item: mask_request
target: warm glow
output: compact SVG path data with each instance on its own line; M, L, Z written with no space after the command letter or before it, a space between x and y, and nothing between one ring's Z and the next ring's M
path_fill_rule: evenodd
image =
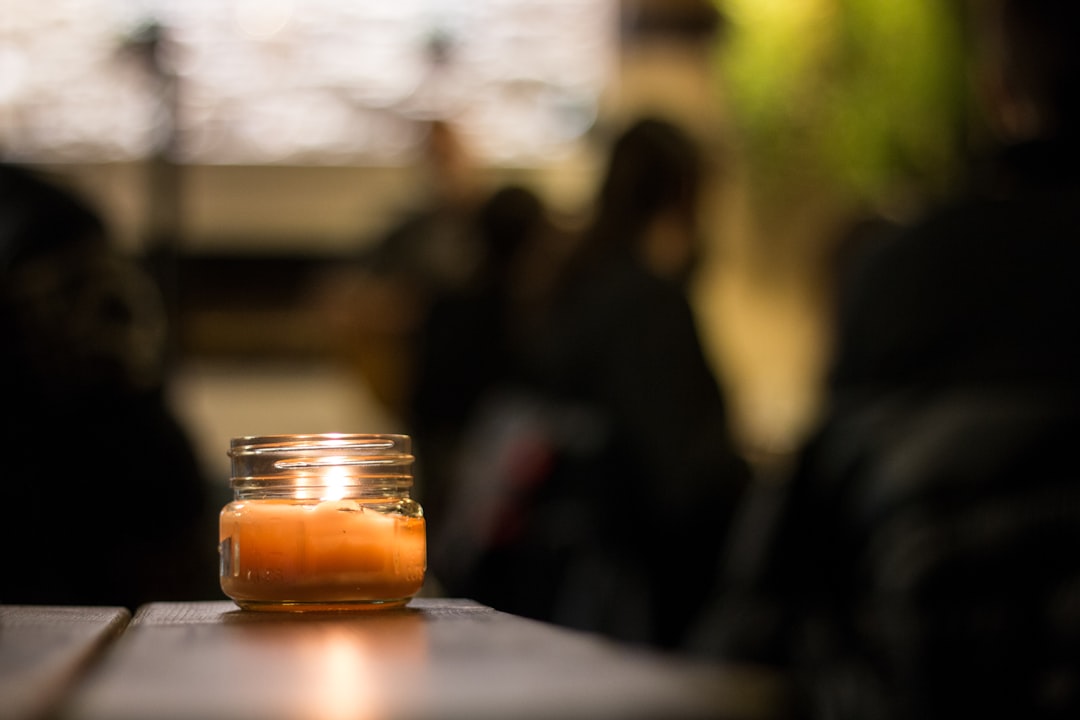
M349 484L349 470L347 466L337 465L332 465L321 469L320 476L325 485L321 498L325 500L333 501L340 500L345 497L347 488Z
M309 685L313 690L307 696L316 699L316 704L306 709L304 717L313 720L372 720L380 716L379 684L375 676L377 660L359 635L330 631L304 649L308 659L304 666L311 669Z
M332 609L362 605L401 606L421 589L426 571L426 527L424 519L376 511L353 499L312 501L308 500L265 499L231 502L221 512L219 541L222 548L221 588L241 606L293 604Z

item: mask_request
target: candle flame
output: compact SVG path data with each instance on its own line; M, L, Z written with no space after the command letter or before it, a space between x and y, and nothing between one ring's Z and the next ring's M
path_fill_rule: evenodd
M323 469L322 476L324 487L322 499L332 501L344 499L349 484L348 479L348 468L341 466L330 466Z

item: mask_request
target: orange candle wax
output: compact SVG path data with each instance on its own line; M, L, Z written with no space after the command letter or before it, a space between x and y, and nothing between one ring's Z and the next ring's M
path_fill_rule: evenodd
M348 499L335 500L263 499L234 501L222 509L220 527L221 555L221 585L225 593L242 606L301 605L309 609L326 609L367 604L383 606L403 605L421 589L426 569L426 534L424 517L386 511L396 500Z

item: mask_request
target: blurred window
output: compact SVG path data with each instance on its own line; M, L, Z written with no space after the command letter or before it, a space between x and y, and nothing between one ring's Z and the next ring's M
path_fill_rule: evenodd
M124 162L163 153L181 162L216 164L313 164L392 163L407 156L416 143L414 119L452 115L472 135L479 152L494 163L528 163L553 158L573 147L595 119L600 92L611 80L617 37L618 0L129 0L0 0L0 153L8 159L41 162Z

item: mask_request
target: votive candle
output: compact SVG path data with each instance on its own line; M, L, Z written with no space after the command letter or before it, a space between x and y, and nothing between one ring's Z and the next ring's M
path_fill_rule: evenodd
M234 438L231 443L233 500L220 511L220 581L223 592L244 609L290 611L386 608L404 606L422 587L426 571L426 529L422 508L410 495L413 462L408 435L323 434L319 435L286 435Z

